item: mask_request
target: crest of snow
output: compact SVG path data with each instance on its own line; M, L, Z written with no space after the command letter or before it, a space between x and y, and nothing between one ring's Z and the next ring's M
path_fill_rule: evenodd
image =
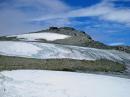
M121 78L117 77L113 77L101 75L91 74L75 73L69 72L53 71L49 71L31 70L19 70L15 71L5 71L0 73L0 97L130 97L130 79Z
M41 59L54 59L59 58L57 59L66 58L82 60L92 60L103 59L107 59L117 61L130 62L130 54L127 53L114 50L106 50L91 48L85 47L73 46L67 45L51 44L47 43L29 42L17 42L1 41L0 44L0 54L5 55L13 56L26 57Z
M70 37L70 36L62 34L55 33L49 32L51 33L47 32L43 32L45 33L33 33L18 35L12 35L15 36L18 38L22 38L21 39L23 38L28 41L37 41L39 39L44 39L48 41L54 41L60 39L64 39Z
M38 53L38 52L42 49L32 44L27 43L23 42L15 42L7 41L3 41L1 42L0 43L0 53L9 55L24 56L31 56Z

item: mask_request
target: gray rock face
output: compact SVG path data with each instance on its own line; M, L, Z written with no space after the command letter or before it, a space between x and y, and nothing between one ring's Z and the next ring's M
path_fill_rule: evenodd
M92 39L88 34L83 31L79 31L73 28L69 27L59 27L61 28L55 27L50 27L49 29L43 30L37 32L33 32L33 33L46 32L51 32L55 33L53 32L67 35L74 36L78 36L76 37L80 36L83 36L84 38L84 36L88 38L88 39Z

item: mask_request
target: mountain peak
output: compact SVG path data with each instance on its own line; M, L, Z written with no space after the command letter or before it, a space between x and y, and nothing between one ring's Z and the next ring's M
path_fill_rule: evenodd
M91 36L89 35L84 31L80 31L72 27L49 27L49 28L44 30L38 31L38 33L41 32L52 32L62 34L68 35L76 37L85 37L92 40ZM37 33L36 31L35 33Z
M72 31L77 29L70 27L49 27L49 30L62 30L60 29L68 30L72 30Z

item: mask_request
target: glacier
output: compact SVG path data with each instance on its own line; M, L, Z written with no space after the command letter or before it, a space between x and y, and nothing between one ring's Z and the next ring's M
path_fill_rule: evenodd
M25 57L29 58L46 59L54 59L59 58L57 59L66 58L72 59L85 60L91 60L106 59L114 61L123 62L125 62L130 63L130 54L124 52L113 50L108 50L92 48L86 47L72 46L68 45L54 44L47 43L31 42L12 41L11 41L0 41L0 54L3 55L12 56Z

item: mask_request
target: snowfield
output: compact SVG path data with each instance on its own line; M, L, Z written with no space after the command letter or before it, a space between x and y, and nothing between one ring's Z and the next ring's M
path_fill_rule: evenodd
M60 58L58 59L63 58L77 59L82 60L90 60L103 59L107 59L117 61L129 62L130 64L130 54L124 52L113 50L105 50L92 48L84 47L75 46L65 45L51 44L47 43L29 42L23 42L5 41L0 41L0 54L3 55L13 56L26 57L32 58L43 59Z
M40 33L30 33L26 34L16 35L8 36L10 37L15 36L13 37L21 38L22 40L33 41L37 41L39 39L44 39L48 41L52 41L56 40L61 39L69 38L70 36L62 34L60 34L49 32L43 32L45 33L42 32ZM23 39L23 38L24 38L25 39Z
M54 71L49 71L31 70L16 70L12 71L4 71L0 73L0 97L130 97L130 79L121 78L117 77L106 76L102 75L89 74L77 73L68 72Z
M25 56L30 56L30 58L33 54L37 54L41 49L38 47L32 44L23 42L8 42L4 41L6 42L0 42L0 53L10 55Z

